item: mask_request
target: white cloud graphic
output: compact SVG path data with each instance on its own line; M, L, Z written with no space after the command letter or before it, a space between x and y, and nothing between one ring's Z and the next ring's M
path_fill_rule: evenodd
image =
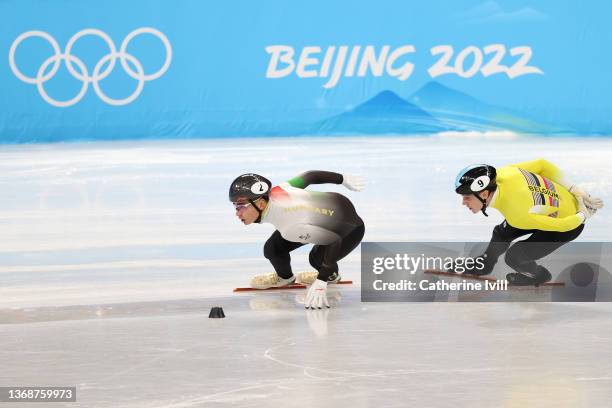
M491 0L483 3L465 12L458 15L459 19L467 23L473 24L490 23L518 22L533 21L540 21L547 20L549 16L531 7L525 7L514 10L505 10L496 2Z

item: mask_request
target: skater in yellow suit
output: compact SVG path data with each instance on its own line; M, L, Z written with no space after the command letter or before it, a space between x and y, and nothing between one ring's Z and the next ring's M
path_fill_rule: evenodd
M591 196L565 179L561 171L553 164L543 159L539 159L502 167L498 170L488 165L473 165L461 170L455 181L455 191L463 196L463 204L474 213L481 211L485 216L487 208L495 208L505 217L505 221L494 228L490 244L482 256L484 268L471 270L466 273L484 275L491 273L500 255L506 252L505 262L517 272L508 274L506 278L512 285L538 285L551 279L550 273L535 261L551 253L564 244L575 239L583 230L585 221L603 207L603 200ZM529 238L509 246L514 239L529 234Z

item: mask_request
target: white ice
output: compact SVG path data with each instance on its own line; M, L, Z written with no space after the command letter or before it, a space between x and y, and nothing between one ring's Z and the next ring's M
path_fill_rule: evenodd
M251 275L271 271L260 249L273 228L267 225L244 226L236 219L227 198L228 185L237 174L256 171L279 183L309 168L360 174L369 182L364 192L354 193L337 186L313 186L317 189L338 191L350 197L366 224L366 241L486 241L501 217L493 211L489 218L467 212L452 188L456 172L468 164L484 161L497 166L542 157L559 165L570 179L611 203L612 138L525 138L512 135L448 134L436 137L369 137L133 142L0 146L0 366L0 385L77 385L79 406L174 407L233 404L241 406L426 406L608 406L612 379L609 314L612 308L605 304L360 304L358 285L332 289L332 310L308 314L300 306L300 291L233 296L231 288L246 285ZM609 241L612 217L606 207L587 223L581 241ZM359 252L341 262L342 276L359 282ZM293 254L295 271L309 269L305 247ZM208 309L215 305L223 306L228 317L222 321L208 320Z

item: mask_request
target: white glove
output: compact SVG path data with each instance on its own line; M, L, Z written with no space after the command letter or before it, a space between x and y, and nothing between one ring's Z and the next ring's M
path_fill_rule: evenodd
M327 298L326 294L327 290L327 282L317 279L316 279L312 285L308 289L305 305L305 309L314 309L316 308L321 309L324 304L328 308L330 307Z
M343 174L343 181L342 185L346 188L352 191L361 191L364 187L365 184L363 179L361 176L348 174Z
M577 186L573 184L569 189L570 193L577 197L582 197L585 205L588 209L597 211L597 209L603 208L604 204L603 200L599 198L592 197L586 192Z
M591 217L596 213L597 209L587 207L582 196L576 196L579 208L578 209L578 213L582 213L584 217L584 221L585 221Z

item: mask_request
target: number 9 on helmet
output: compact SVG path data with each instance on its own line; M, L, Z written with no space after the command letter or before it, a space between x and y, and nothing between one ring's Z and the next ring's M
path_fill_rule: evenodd
M459 194L466 194L477 193L481 191L487 190L491 191L495 190L496 186L495 177L496 179L496 169L492 166L484 164L478 164L466 167L459 172L455 180L455 191Z
M493 192L497 189L496 178L496 169L492 166L484 164L477 164L466 167L459 172L455 180L455 192L462 195L468 195L473 194L482 204L482 212L485 216L489 216L486 212L487 204L487 200L480 196L481 191L486 191Z

